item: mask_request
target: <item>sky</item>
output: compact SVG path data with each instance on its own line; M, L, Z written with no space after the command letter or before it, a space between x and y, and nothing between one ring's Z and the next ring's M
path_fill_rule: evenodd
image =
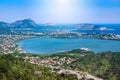
M38 23L120 23L120 0L0 0L0 21L2 21L9 22L9 23L13 22L17 20L21 20L23 19L30 18L37 22Z

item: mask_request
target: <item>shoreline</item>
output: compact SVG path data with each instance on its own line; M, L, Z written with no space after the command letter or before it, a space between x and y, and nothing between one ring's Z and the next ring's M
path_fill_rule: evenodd
M40 53L40 52L29 52L27 51L22 48L23 47L17 44L17 42L21 41L21 40L26 40L26 39L34 39L34 38L51 38L51 37L31 37L31 38L21 39L21 40L16 41L16 43L15 43L17 46L19 46L25 53L29 53L29 54L40 54L41 55L41 54L56 54L56 53L60 53L60 52L68 52L68 51L71 51L74 50L74 49L70 49L70 50L60 50L60 51L55 51L56 52ZM92 50L86 47L75 48L75 49L80 49L81 48L81 49L85 49L96 53L100 53L100 52L107 52L111 50L107 50L107 51L101 51L99 52L97 51L97 52L96 51L92 51ZM85 38L85 39L98 39L98 40L103 40L103 39L98 39L98 38ZM80 39L80 38L73 38L73 39ZM112 51L112 52L119 52L119 51ZM57 38L57 39L60 39L60 38ZM52 38L54 39L53 37ZM115 41L115 40L112 40ZM83 39L81 38L81 39ZM56 38L55 39L56 39ZM69 38L70 39L70 38Z
M18 42L23 40L35 38L35 36L30 36L32 37L22 39L16 40L12 43L17 46L16 47L15 50L17 48L18 53L29 53L27 51L23 50L22 46L21 46L17 44Z

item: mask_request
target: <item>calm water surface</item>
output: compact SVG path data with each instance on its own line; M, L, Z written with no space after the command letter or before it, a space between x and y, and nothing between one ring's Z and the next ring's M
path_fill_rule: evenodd
M48 38L34 38L30 39L27 39L19 41L17 44L22 47L22 49L28 52L29 53L36 53L41 54L52 53L56 53L56 52L69 50L81 48L88 48L92 51L96 52L109 51L113 51L115 52L120 51L120 41L107 40L103 40L91 38L82 38L68 39L64 39Z

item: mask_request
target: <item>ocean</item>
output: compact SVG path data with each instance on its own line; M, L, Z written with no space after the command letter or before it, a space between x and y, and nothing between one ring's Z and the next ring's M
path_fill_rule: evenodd
M102 33L100 32L104 33L107 33L120 34L120 24L93 24L96 25L101 26L112 29L114 30L74 30L70 28L72 27L77 24L56 24L53 26L51 26L39 25L39 29L38 27L37 32L51 32L62 31L75 32L80 32L91 33L95 32L98 33Z
M109 33L116 34L120 34L120 24L94 24L96 25L103 26L107 28L114 29L112 30L73 30L70 32L80 32L91 33L95 32L96 33Z

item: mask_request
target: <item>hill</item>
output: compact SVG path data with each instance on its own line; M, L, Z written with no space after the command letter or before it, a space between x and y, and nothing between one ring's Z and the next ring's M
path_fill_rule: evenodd
M36 28L37 28L38 25L32 20L30 19L25 19L23 20L19 20L13 23L0 22L0 34L8 34L15 30L32 30Z
M39 67L38 65L34 65L27 62L24 62L22 58L15 57L10 54L4 55L0 54L0 80L77 80L77 77L75 75L67 74L69 75L65 74L67 75L61 75L54 72L52 73L49 68L48 68L44 66Z
M0 22L0 34L3 33L8 34L6 33L10 33L10 31L9 27L10 27L12 26L8 23L2 22Z
M25 19L23 20L19 20L13 23L11 23L11 26L14 28L36 28L37 26L37 25L33 20L29 19Z
M82 30L109 30L109 29L103 26L91 24L87 24L81 23L82 24L77 24L72 27L73 29Z
M43 55L27 54L21 55L21 54L18 56L22 55L20 56L35 57L33 58L37 59L38 63L42 61L43 59L43 61L48 59L48 62L50 58L51 59L55 62L55 64L52 62L48 63L51 65L51 64L57 66L61 66L61 68L63 68L67 70L74 70L87 72L93 75L103 79L106 80L120 80L120 52L108 52L110 51L106 52L96 53L90 51L86 51L78 49L75 49L75 50L64 52L60 52L55 54L47 55ZM40 57L40 61L38 60L38 56ZM47 65L46 63L43 65ZM62 64L59 64L60 63Z
M112 52L108 51L108 52L95 53L90 51L86 51L78 49L76 49L71 51L65 52L61 52L56 54L50 55L53 57L66 58L64 57L74 59L74 61L69 64L67 64L67 62L62 65L62 67L64 67L66 69L70 69L80 71L84 71L89 73L93 75L103 79L106 80L120 80L120 57L119 59L120 55L120 52Z

